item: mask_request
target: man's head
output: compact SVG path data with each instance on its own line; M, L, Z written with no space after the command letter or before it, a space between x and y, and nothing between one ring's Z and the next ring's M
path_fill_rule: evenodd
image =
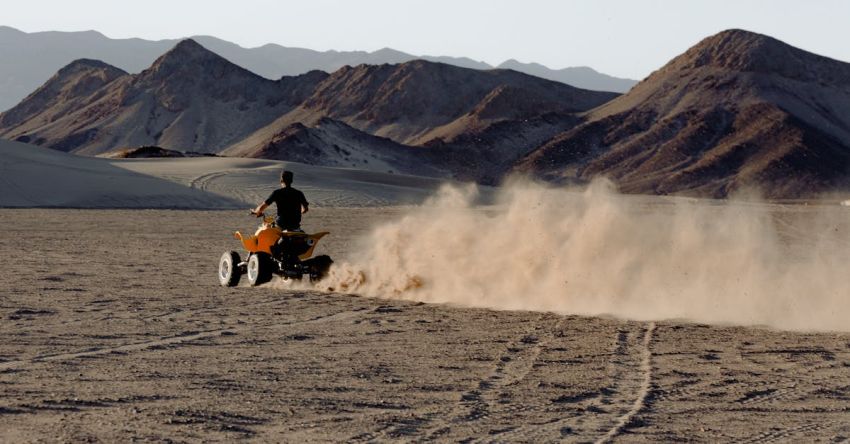
M281 172L280 183L286 186L291 186L294 177L293 172L286 170L285 170Z

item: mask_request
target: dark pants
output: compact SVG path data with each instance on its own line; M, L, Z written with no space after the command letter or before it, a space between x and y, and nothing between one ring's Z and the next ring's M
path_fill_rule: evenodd
M275 222L278 228L285 231L298 231L302 232L304 231L300 228L300 224L285 221L279 216L277 216Z

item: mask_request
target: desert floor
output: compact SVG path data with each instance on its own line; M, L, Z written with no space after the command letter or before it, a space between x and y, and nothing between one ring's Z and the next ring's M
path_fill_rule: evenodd
M682 322L647 323L531 312L497 311L295 290L279 286L220 288L215 278L220 252L237 247L230 231L251 228L256 224L240 211L0 210L1 250L0 297L0 442L38 442L228 441L246 438L259 441L555 441L847 442L850 438L850 333L806 334L755 328L707 326ZM401 209L316 209L311 212L307 228L325 228L333 232L319 248L335 257L354 254L352 240L376 222L397 216Z

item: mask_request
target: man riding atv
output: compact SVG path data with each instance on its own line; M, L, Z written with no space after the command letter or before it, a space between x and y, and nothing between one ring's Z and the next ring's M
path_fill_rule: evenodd
M238 230L233 236L240 241L248 253L247 259L242 261L239 254L233 250L224 252L219 261L219 284L230 287L237 285L242 274L247 274L249 285L254 286L268 282L274 274L287 279L301 280L306 275L312 283L320 280L327 274L333 261L328 255L312 256L318 240L330 233L324 232L309 234L300 229L301 214L308 212L308 203L302 192L292 188L293 172L283 171L281 175L282 187L276 190L261 204L251 211L252 215L263 218L263 222L253 236L243 236ZM267 217L262 213L273 201L277 206L278 218Z
M292 172L284 170L281 174L280 180L281 188L274 190L266 200L250 212L257 217L262 217L265 210L271 203L275 203L277 207L276 226L285 231L303 231L300 229L301 215L309 210L309 205L303 193L291 186L293 181L294 176Z

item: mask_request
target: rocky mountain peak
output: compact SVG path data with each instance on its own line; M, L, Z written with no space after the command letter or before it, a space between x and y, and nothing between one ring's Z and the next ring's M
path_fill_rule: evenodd
M139 75L141 81L161 81L168 78L177 77L182 78L201 75L212 75L218 77L222 75L227 71L238 71L253 77L260 77L235 65L229 61L204 47L191 39L181 41L170 50L161 56L146 70Z
M169 51L164 54L160 59L165 59L173 57L178 57L182 59L188 58L221 58L221 57L201 45L192 39L185 39L180 41Z
M0 115L0 127L16 125L28 120L37 114L44 111L61 113L70 108L79 107L90 96L112 82L121 77L128 74L124 71L101 61L88 59L77 59L62 68L44 84L28 96L19 104Z
M56 76L60 77L64 77L90 71L99 70L118 76L127 74L125 71L101 61L90 59L77 59L62 68L57 72Z
M659 71L663 73L704 68L713 68L738 72L749 72L782 76L791 79L809 82L850 84L850 71L847 64L794 47L774 38L745 30L730 29L706 38L672 61Z
M705 66L712 66L743 71L755 71L764 70L774 57L781 57L793 48L775 39L759 34L737 29L720 32L705 39L676 59L682 68L695 68Z
M278 89L277 83L259 76L238 66L204 47L193 40L188 39L182 41L155 61L150 67L134 77L132 88L133 92L128 92L124 97L135 97L139 91L153 91L159 104L169 111L178 112L186 109L196 100L212 99L223 102L235 100L245 100L252 101L261 96L266 96Z

